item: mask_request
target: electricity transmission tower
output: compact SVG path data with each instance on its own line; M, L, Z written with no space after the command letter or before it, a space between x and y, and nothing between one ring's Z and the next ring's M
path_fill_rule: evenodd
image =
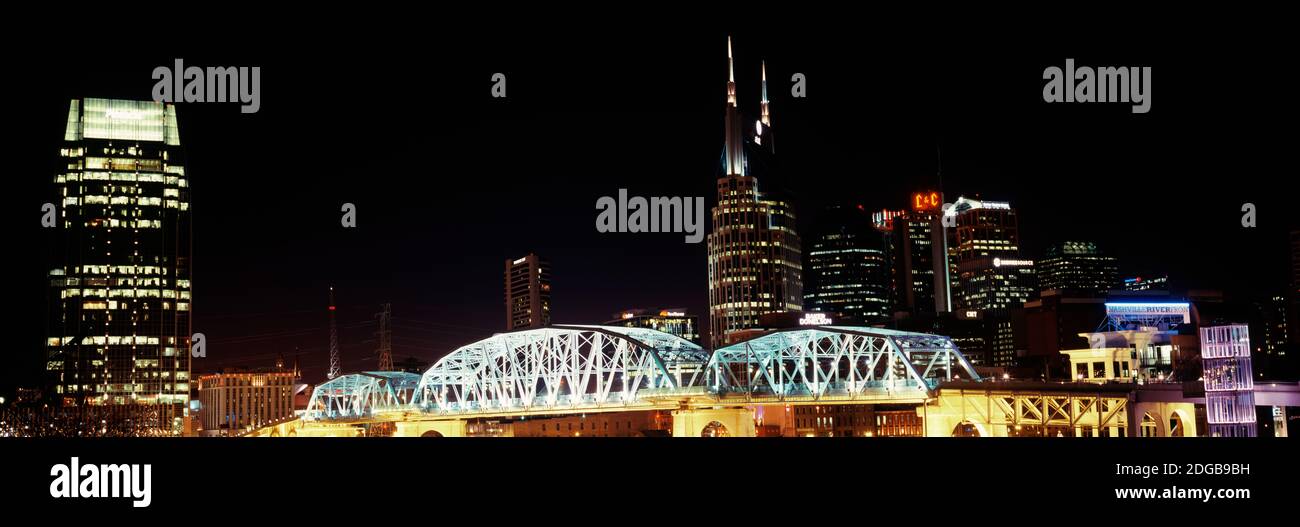
M391 344L391 303L386 303L382 305L383 311L375 315L379 318L379 339L378 356L379 360L378 367L379 371L394 371Z

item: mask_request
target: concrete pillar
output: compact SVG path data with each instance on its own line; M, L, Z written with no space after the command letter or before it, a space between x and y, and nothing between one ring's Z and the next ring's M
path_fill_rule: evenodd
M729 437L755 437L756 433L753 410L746 408L724 408L720 409L692 409L676 410L672 412L673 420L673 437L702 437L706 428L715 422L725 431L725 435Z
M393 437L467 437L467 422L463 420L440 420L438 421L402 421L396 422L396 428Z

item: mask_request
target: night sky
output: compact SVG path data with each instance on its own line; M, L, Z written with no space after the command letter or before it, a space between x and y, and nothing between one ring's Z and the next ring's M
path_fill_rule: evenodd
M1024 256L1037 259L1046 245L1067 239L1093 240L1120 259L1122 273L1168 272L1181 285L1247 296L1283 293L1287 288L1287 231L1293 224L1294 167L1287 159L1294 137L1275 130L1295 113L1295 99L1272 89L1294 86L1294 71L1282 68L1282 33L1262 30L1226 39L1190 26L1148 39L1143 32L1038 26L969 27L960 22L902 24L880 19L836 27L782 24L776 15L765 24L504 30L448 35L449 19L423 26L349 33L338 26L296 26L289 38L271 21L242 28L233 45L212 27L180 32L163 44L27 54L11 58L17 78L5 84L9 130L5 222L10 232L11 332L0 392L34 378L43 356L47 232L39 227L40 205L51 200L69 98L80 97L150 98L153 68L182 57L189 66L262 66L261 112L243 115L236 104L179 104L177 113L192 186L194 229L194 328L209 338L208 358L195 360L194 370L270 365L277 354L300 355L307 382L322 380L327 363L327 287L337 287L344 371L374 369L378 304L392 302L394 358L429 360L503 328L503 260L534 252L552 260L555 323L598 323L629 307L687 307L707 326L705 244L685 244L682 234L599 234L594 227L596 200L624 188L639 196L704 196L712 207L722 151L727 34L733 35L740 106L750 120L758 117L759 59L767 59L777 151L805 227L827 203L848 202L872 209L905 207L909 192L938 187L936 150L942 148L942 184L949 201L962 194L1009 201L1019 211ZM1085 66L1152 66L1152 108L1142 116L1123 104L1044 104L1042 71L1069 58ZM795 71L808 76L808 98L792 99L788 81ZM349 201L358 207L358 229L340 228L340 206ZM1259 228L1240 228L1241 205L1256 203ZM507 99L490 98L492 73L507 74Z

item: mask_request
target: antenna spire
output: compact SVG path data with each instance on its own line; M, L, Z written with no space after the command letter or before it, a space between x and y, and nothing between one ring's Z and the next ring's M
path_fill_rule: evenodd
M737 105L736 89L735 85L734 66L731 37L728 36L727 44L728 50L727 54L728 58L728 72L729 78L727 86L728 97L727 101L733 107Z
M767 91L766 65L764 60L761 67L762 74L761 81L762 94L761 105L761 121L764 127L770 127L769 101Z
M329 342L329 370L327 374L327 379L334 379L340 375L340 354L339 350L335 317L336 306L334 296L334 288L330 285L329 298L329 304L328 308L330 337Z

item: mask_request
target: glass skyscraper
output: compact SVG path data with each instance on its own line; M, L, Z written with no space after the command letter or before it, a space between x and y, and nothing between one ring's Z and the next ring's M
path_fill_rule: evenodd
M808 239L805 267L806 278L804 304L806 310L839 314L850 317L857 323L873 323L886 320L891 316L889 259L884 237L872 227L867 213L856 207L841 207L829 208Z
M1066 241L1047 248L1045 255L1037 264L1037 272L1042 290L1054 290L1105 296L1110 290L1118 287L1118 265L1115 257L1106 255L1093 242L1075 241Z
M751 171L747 158L752 154L758 160L770 157L773 150L764 71L761 117L748 132L737 103L734 69L729 40L728 45L729 76L725 114L726 137L723 158L724 173L717 181L718 203L712 212L713 230L708 236L709 309L711 346L719 347L760 326L759 317L766 314L801 310L803 301L802 284L802 257L794 210L788 201L774 193L759 192L757 177Z
M63 170L55 176L57 216L54 252L48 271L50 297L46 347L47 397L63 407L102 407L97 414L110 416L116 427L128 426L141 435L181 433L187 415L190 390L191 306L192 302L189 181L182 161L175 106L156 102L85 98L70 101L62 154Z

